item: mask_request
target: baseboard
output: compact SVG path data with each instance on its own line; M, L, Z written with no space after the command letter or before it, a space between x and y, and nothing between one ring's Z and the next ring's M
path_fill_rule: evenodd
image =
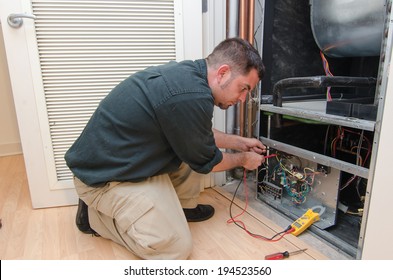
M4 143L0 144L0 156L8 156L13 155L22 154L22 150L21 143Z

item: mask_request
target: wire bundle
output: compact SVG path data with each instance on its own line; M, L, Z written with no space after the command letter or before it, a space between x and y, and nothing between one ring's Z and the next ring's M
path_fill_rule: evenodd
M294 157L298 160L298 164L294 164L291 159L284 155L275 154L275 158L278 163L273 169L269 176L267 172L264 181L275 181L279 184L283 186L287 193L291 198L292 202L297 205L302 204L306 202L307 195L311 192L314 184L315 175L320 174L320 173L309 167L302 168L302 163L299 157ZM303 169L303 172L299 171ZM289 160L288 162L285 160Z
M322 51L320 51L320 55L322 60L324 71L326 76L333 76L333 75L330 70L329 64ZM331 92L330 94L331 87L327 87L327 91L326 93L327 101L332 101Z

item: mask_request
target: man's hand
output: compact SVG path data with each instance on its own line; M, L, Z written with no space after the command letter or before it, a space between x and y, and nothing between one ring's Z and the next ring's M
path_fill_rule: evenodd
M266 160L262 154L266 153L266 148L261 141L255 138L251 138L243 137L235 135L226 134L215 129L213 129L216 145L220 148L229 149L234 150L240 153L223 153L223 160L213 168L213 172L228 170L232 169L236 167L243 167L248 170L253 170L258 168Z
M215 172L233 169L233 168L238 167L243 167L248 170L254 170L264 163L265 157L262 155L253 151L249 151L247 152L227 153L223 153L223 160L215 166L212 171Z
M249 170L254 170L258 168L265 160L264 156L259 154L252 151L250 152L243 152L244 158L242 166L246 169Z
M244 152L251 151L260 154L266 153L266 146L263 145L262 142L255 138L251 138L241 137L241 141L239 141L239 150Z

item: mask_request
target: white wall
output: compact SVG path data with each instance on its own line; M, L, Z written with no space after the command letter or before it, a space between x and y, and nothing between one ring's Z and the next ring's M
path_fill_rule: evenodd
M13 100L7 63L3 39L2 29L0 27L0 156L13 155L22 153L22 151L19 133L16 117L15 109Z
M386 72L390 73L386 91L384 109L381 123L377 123L378 127L380 124L380 135L374 168L374 176L372 179L372 187L370 197L369 209L367 219L362 255L362 259L369 260L380 259L393 260L393 241L389 234L393 232L392 205L392 186L391 179L393 151L392 147L393 139L393 133L391 123L393 119L393 79L391 73L393 73L393 63L391 62ZM393 28L392 24L389 28Z

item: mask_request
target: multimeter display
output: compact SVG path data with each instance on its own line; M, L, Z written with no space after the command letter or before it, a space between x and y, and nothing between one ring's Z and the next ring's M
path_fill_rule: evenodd
M296 227L300 228L301 226L302 225L296 222L295 222L292 224Z
M318 213L314 212L312 209L308 209L303 215L291 224L291 227L295 230L291 233L296 236L297 236L314 223L314 222L319 221L320 217Z

